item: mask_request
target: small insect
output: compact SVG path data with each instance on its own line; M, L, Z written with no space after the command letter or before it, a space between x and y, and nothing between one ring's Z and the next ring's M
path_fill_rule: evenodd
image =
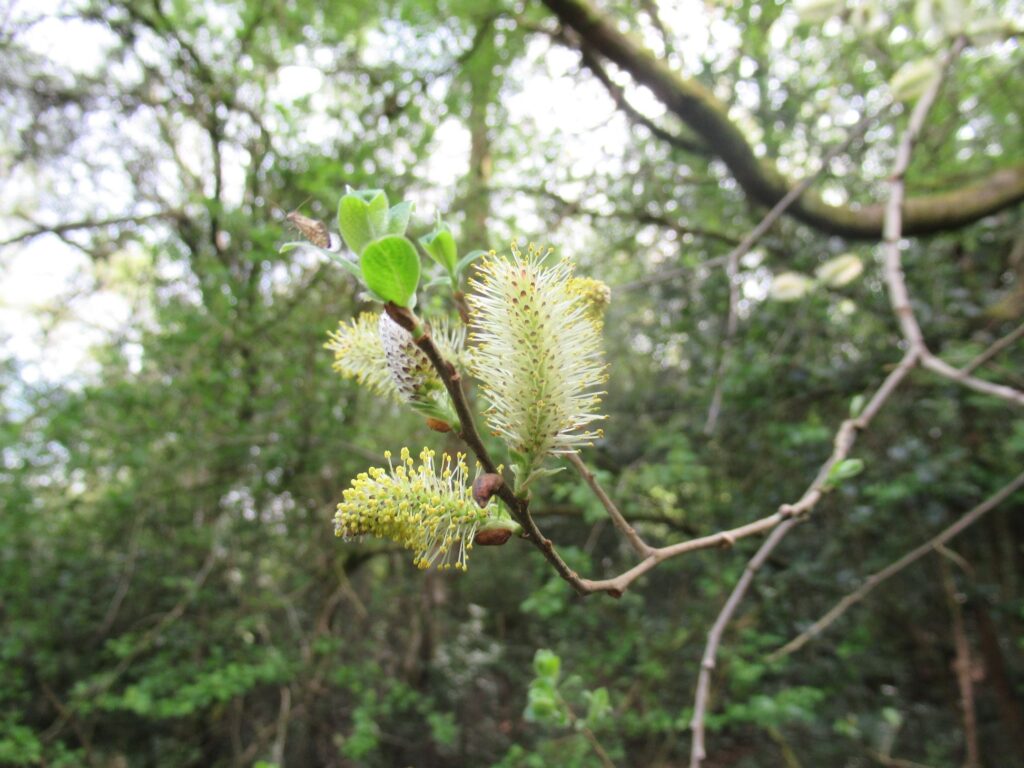
M304 238L317 247L327 249L331 247L331 236L326 224L321 221L307 217L294 210L286 215L286 219L295 226Z

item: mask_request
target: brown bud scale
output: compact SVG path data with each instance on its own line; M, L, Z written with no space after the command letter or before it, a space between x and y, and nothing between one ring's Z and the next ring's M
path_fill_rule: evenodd
M503 484L503 480L500 475L492 473L485 473L476 478L473 485L473 497L477 504L482 508L486 507L491 498L500 488Z
M512 531L506 528L496 528L477 532L474 539L474 544L481 546L499 546L505 544L511 537Z

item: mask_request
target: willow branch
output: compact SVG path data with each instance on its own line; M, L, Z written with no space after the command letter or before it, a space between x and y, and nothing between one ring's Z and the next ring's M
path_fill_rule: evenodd
M870 575L858 589L847 595L802 633L770 655L767 659L772 660L794 653L819 635L836 621L850 608L864 599L879 585L954 538L1004 501L1024 485L1024 471L997 492L965 514L954 523L935 536L876 573Z
M903 214L904 208L905 177L916 141L942 86L943 78L938 76L921 96L913 109L907 128L900 140L889 184L890 196L886 206L883 233L884 276L888 287L890 303L900 325L901 332L908 345L917 352L921 366L939 375L976 391L1003 399L1020 406L1024 406L1024 393L1011 387L982 380L950 365L933 354L926 345L922 331L912 307L901 262L900 240L904 232ZM943 74L966 45L966 37L959 36L944 59L942 67Z
M907 343L907 350L900 364L883 383L859 419L845 422L837 434L831 465L845 457L855 441L858 427L863 428L905 377L927 354L920 328L914 318L899 262L899 242L902 228L903 178L909 164L915 138L919 134L929 110L937 97L943 77L936 78L920 99L913 112L907 130L901 139L890 184L890 197L885 209L883 229L887 281L890 291L890 299ZM704 723L711 677L724 627L728 625L760 566L797 521L791 520L777 527L751 560L732 592L710 631L698 679L692 727L691 768L699 768L706 756L704 740ZM828 461L804 496L821 496L820 484L827 481L830 468ZM943 74L966 42L961 36L954 44L942 66Z
M1002 399L1024 408L1024 392L1006 385L989 382L972 376L950 365L926 349L921 359L921 366L943 377L951 380L975 391Z
M782 506L777 514L787 516L774 529L748 564L731 593L710 631L702 660L695 697L694 712L691 722L693 737L691 748L691 768L699 768L706 755L704 740L704 726L711 680L722 635L744 597L756 573L778 545L800 520L798 516L809 513L829 489L828 480L833 467L848 456L856 441L858 433L866 429L889 398L916 364L917 352L909 349L899 364L886 378L876 391L859 417L845 420L837 431L833 444L833 452L819 470L814 480L795 504Z
M1017 327L1017 328L995 342L959 370L964 374L969 375L975 370L988 362L996 356L1011 346L1024 336L1024 323Z
M797 523L797 519L791 519L776 528L745 567L742 575L708 634L708 639L702 659L695 697L694 714L691 723L693 734L690 768L698 768L706 755L704 743L704 715L707 708L710 689L711 676L716 664L717 651L723 634L756 574L776 546Z
M653 553L653 548L644 542L635 529L625 518L578 454L572 453L566 456L567 461L574 467L594 494L603 505L613 523L628 541L635 551L643 558Z
M618 29L615 22L588 0L542 0L564 26L571 28L583 39L583 45L624 69L636 82L649 88L656 98L693 130L726 165L739 185L750 198L766 205L774 205L792 185L780 172L772 160L759 158L741 129L730 119L728 107L697 79L682 76L632 37ZM957 229L1024 200L1024 164L1018 163L995 171L973 184L936 194L917 196L906 201L905 233L916 235ZM884 212L882 205L830 205L819 195L810 193L790 208L790 214L821 231L850 238L876 239L882 231Z
M481 438L463 386L461 376L452 363L446 360L436 346L431 335L410 310L389 303L384 305L386 313L413 337L414 343L425 354L440 377L452 401L460 422L458 435L476 457L486 472L501 475ZM495 492L506 505L513 518L523 527L526 538L539 549L561 577L571 584L578 593L586 594L593 590L587 589L577 573L560 557L553 544L539 529L529 510L529 499L517 496L507 478Z

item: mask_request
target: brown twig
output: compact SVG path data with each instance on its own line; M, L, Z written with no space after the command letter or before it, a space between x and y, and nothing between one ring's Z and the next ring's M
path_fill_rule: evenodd
M967 636L960 596L957 591L955 581L946 558L941 558L940 563L943 585L951 618L956 656L953 664L957 680L964 725L965 757L963 768L980 768L981 762L977 730L977 716L975 706L971 667L970 647Z
M574 467L604 507L613 523L625 537L640 557L647 557L653 553L653 548L644 542L635 529L625 518L611 499L598 482L595 476L576 453L571 453L566 456L567 461Z
M702 659L695 697L694 713L691 725L693 736L691 751L691 768L698 768L706 755L704 743L704 715L707 708L710 689L711 675L715 667L717 651L722 635L755 575L775 547L797 523L797 519L791 519L775 528L755 555L747 564L742 575L710 630Z
M782 506L777 515L787 514L787 519L777 525L748 564L723 607L709 633L702 660L695 697L694 712L691 722L693 737L691 748L691 768L699 768L706 755L704 743L704 723L708 702L711 678L723 632L731 620L758 570L788 533L801 520L798 516L810 512L828 489L828 479L833 467L848 456L860 431L866 429L888 399L915 365L917 352L909 350L899 364L881 384L859 417L845 420L837 431L833 446L833 452L819 470L814 480L796 503Z
M890 303L900 325L901 332L908 345L918 353L919 362L922 367L971 389L1024 406L1024 393L1010 387L985 381L971 376L968 371L955 368L933 354L926 345L922 331L913 310L902 267L900 245L905 185L904 179L909 165L914 146L940 90L943 78L939 77L934 81L917 102L898 146L893 169L889 182L890 196L886 205L883 229L884 276L889 290ZM942 72L946 70L966 45L966 37L960 36L955 40L942 65Z
M475 424L475 420L463 387L461 376L452 364L444 358L436 346L429 332L409 309L388 302L384 309L394 321L411 334L415 343L426 355L446 387L460 422L458 435L478 459L485 472L501 475L482 440ZM587 589L582 579L560 556L551 541L542 534L529 510L529 499L518 496L513 491L513 484L505 480L495 492L505 504L513 518L523 527L525 537L540 550L561 577L571 584L578 593L587 594L595 590Z
M1024 336L1024 324L1022 324L1015 329L992 344L985 350L960 369L963 374L968 375L978 368L992 359Z
M768 656L768 660L774 660L799 650L829 627L851 607L861 601L880 584L952 539L993 509L1024 485L1024 471L997 492L965 514L954 523L935 536L876 573L870 575L858 589L847 595L803 632L792 640Z

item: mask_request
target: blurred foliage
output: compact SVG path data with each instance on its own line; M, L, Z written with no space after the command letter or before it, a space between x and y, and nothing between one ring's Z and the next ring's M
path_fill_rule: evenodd
M611 369L604 440L584 457L647 540L659 545L745 523L800 495L828 453L835 428L899 360L898 333L884 294L874 244L842 242L784 218L741 266L741 316L717 431L703 434L729 299L725 276L712 264L762 216L712 157L672 147L629 123L593 78L549 35L553 19L537 4L415 0L276 3L82 0L43 24L30 6L5 21L0 41L0 146L6 235L68 221L83 225L12 243L5 253L84 253L82 280L65 299L37 310L46 346L89 296L114 297L128 318L91 347L80 370L55 378L13 354L0 361L0 764L59 766L598 766L598 744L616 765L671 766L686 762L691 702L706 631L758 542L662 562L621 599L576 597L525 543L477 551L469 575L422 573L381 542L335 542L330 519L347 480L404 443L452 447L414 416L333 374L325 333L367 306L349 273L303 249L278 253L291 233L284 208L329 221L347 184L417 201L409 238L430 236L435 209L451 223L460 256L516 236L552 244L613 287L605 332ZM879 753L939 767L961 764L963 747L951 620L933 557L904 572L796 657L769 665L763 658L875 571L928 537L1003 484L1024 465L1024 419L1005 405L917 371L863 437L826 498L769 561L725 639L712 694L710 766L873 765ZM909 2L863 2L884 24L849 15L802 23L789 5L742 0L701 10L712 44L700 47L667 3L603 3L624 26L728 101L753 142L795 177L814 167L904 63L935 53L935 36ZM975 659L977 723L986 767L1023 766L1024 525L1019 494L952 544L970 567L957 575ZM907 244L903 259L930 347L960 365L1022 321L1021 210L1008 209L967 229ZM1013 38L971 47L929 123L907 181L919 193L969 179L1023 153L1020 46ZM535 489L538 520L576 570L611 577L633 564L632 554L577 477L566 471ZM906 110L891 111L838 161L820 187L847 200L879 196ZM863 276L783 302L768 300L772 274L815 271L846 253L861 260ZM556 112L546 91L603 105L600 124ZM1024 386L1019 344L978 374ZM973 18L1021 18L1021 4L977 1ZM63 47L79 33L97 42L75 62ZM441 291L419 299L434 312L451 311Z

